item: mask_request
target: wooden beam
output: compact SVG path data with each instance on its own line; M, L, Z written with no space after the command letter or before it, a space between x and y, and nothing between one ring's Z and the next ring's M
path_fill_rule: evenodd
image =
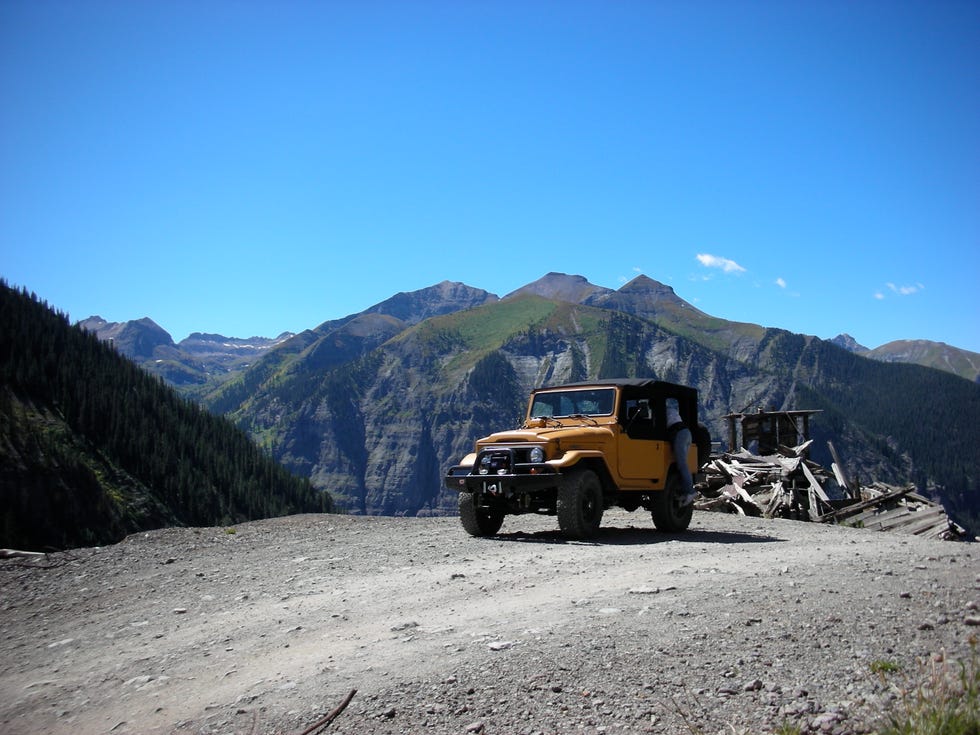
M877 507L889 501L898 499L912 491L912 486L905 488L898 488L886 494L877 496L870 499L835 511L828 515L837 520L849 519L853 516L869 508Z
M820 499L827 503L829 505L830 501L819 482L805 462L802 462L800 466L811 487L816 492Z
M833 460L831 467L839 485L847 492L849 496L852 495L851 486L843 472L842 463L831 440L828 440L827 444Z

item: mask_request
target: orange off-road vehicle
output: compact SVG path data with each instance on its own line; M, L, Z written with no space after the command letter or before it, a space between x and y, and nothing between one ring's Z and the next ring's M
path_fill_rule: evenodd
M641 507L651 512L656 529L669 532L682 531L688 528L694 506L680 502L684 491L675 462L685 461L697 483L699 470L710 456L710 435L698 422L697 389L646 379L616 379L537 389L531 393L525 420L519 429L495 433L476 442L475 450L447 472L445 486L459 493L459 515L465 531L477 537L497 534L506 515L530 513L556 515L561 532L569 538L587 538L596 535L604 510L615 505L633 511ZM676 459L668 437L667 400L675 400L681 417L692 433L693 442L687 457Z

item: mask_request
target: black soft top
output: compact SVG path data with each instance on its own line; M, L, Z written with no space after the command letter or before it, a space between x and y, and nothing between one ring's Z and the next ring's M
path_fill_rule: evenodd
M540 387L534 391L567 388L574 388L596 386L605 386L646 389L655 392L661 392L672 396L688 394L697 394L696 389L683 385L647 378L609 378L591 381L579 382Z
M659 425L666 426L665 411L664 404L668 398L676 399L680 415L689 428L698 425L698 390L688 386L647 378L611 378L542 387L532 391L532 401L535 394L541 392L568 388L617 387L621 389L624 401L632 399L645 399L654 401L656 417Z

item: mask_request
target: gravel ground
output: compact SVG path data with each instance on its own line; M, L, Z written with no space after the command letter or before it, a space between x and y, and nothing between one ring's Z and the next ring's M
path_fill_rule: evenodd
M647 514L608 511L599 537L591 542L565 542L548 516L508 518L499 538L470 539L453 518L408 519L307 515L243 524L235 528L168 529L131 536L115 546L58 553L40 561L0 561L0 731L7 733L301 733L357 690L326 733L759 733L791 724L805 732L856 733L873 731L877 718L901 706L899 686L919 680L942 657L954 662L966 658L980 615L977 609L980 545L929 541L903 535L697 512L689 532L675 536L656 532ZM900 668L881 677L872 669Z

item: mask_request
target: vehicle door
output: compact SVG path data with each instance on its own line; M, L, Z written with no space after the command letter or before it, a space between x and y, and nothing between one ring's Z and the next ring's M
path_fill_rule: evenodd
M635 398L628 397L624 398L620 419L622 429L619 435L618 460L619 475L626 480L663 480L665 475L665 444L663 440L663 431L658 431L657 422L658 411L649 397Z

